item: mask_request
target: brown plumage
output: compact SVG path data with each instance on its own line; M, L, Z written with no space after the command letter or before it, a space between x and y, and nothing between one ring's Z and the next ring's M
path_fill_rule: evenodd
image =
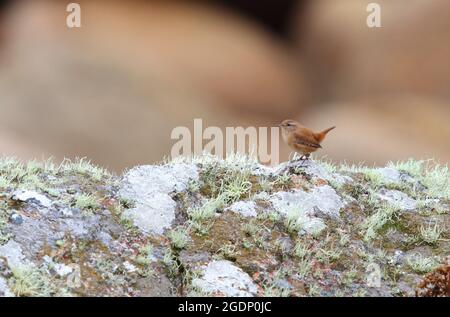
M334 129L334 126L317 133L303 126L296 121L292 120L284 120L280 125L282 131L282 135L283 139L289 146L293 150L298 153L302 155L302 158L307 157L313 152L317 151L320 148L322 148L320 144L324 139L328 132Z

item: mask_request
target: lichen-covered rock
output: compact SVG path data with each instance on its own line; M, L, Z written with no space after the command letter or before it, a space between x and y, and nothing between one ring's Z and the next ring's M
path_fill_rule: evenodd
M401 181L401 173L396 169L389 167L383 167L385 168L380 168L376 169L376 173L377 172L383 177L384 181L392 183L396 183Z
M6 259L7 263L10 268L16 268L24 265L28 265L29 263L22 251L22 246L13 240L9 240L5 245L0 246L0 257L2 257Z
M202 277L194 279L192 282L193 286L199 288L203 293L233 297L244 297L255 296L257 292L257 287L253 282L249 275L244 272L239 268L233 265L231 262L222 260L223 261L214 261L208 264L201 273Z
M343 206L342 200L337 194L335 190L329 186L325 185L326 186L320 186L315 188L309 192L301 191L283 192L279 192L274 195L271 200L276 210L282 214L286 214L290 207L294 207L297 206L309 213L313 213L315 209L319 210L323 215L334 218L339 218L339 211Z
M52 204L51 200L44 195L38 193L34 191L28 190L19 190L15 192L14 192L11 199L24 202L33 202L38 204L42 206L43 207L49 208Z
M265 167L249 157L232 156L222 160L210 155L172 161L163 165L135 167L119 177L82 160L56 165L33 162L23 163L7 158L0 159L0 296L185 296L189 295L238 296L413 296L419 283L428 272L436 272L437 266L448 268L450 243L449 171L444 166L412 161L389 164L387 168L369 168L361 166L340 166L318 161L291 161L275 167ZM427 288L418 295L441 294Z
M136 204L135 208L126 211L124 216L130 219L145 233L162 234L164 230L170 227L175 217L175 210L176 204L169 194L175 191L182 191L186 189L189 181L198 181L198 174L197 169L194 165L184 164L173 164L162 166L141 166L134 168L127 172L123 179L119 195L123 198L131 200Z
M297 161L282 163L279 167L275 168L277 173L281 173L293 168L301 168L304 173L314 178L322 179L330 182L334 182L337 184L341 185L348 182L352 181L351 177L345 175L341 175L339 172L331 173L322 166L311 160L306 160L304 161Z
M386 201L397 206L401 209L403 210L410 211L414 210L417 206L417 202L406 194L397 190L383 190L377 195L382 199L380 200Z
M255 217L257 214L256 209L256 205L254 201L240 201L233 203L228 209L232 211L240 214L245 217Z
M14 295L9 288L5 279L1 277L0 278L0 297L13 297Z

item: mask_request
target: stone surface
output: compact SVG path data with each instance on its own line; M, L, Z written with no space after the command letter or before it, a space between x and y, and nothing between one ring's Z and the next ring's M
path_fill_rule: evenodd
M401 181L401 175L399 171L393 168L387 167L383 167L385 168L379 168L375 170L383 177L385 181L395 183L397 183Z
M28 190L19 190L15 192L14 192L12 196L13 201L14 200L31 203L36 203L43 207L49 208L52 204L52 201L44 195L38 193L34 191Z
M309 214L313 213L314 209L318 209L323 214L329 217L335 218L339 218L339 210L344 206L342 200L333 188L327 185L313 188L310 192L308 192L297 190L290 192L279 192L274 194L271 201L275 209L282 214L286 214L290 207L297 206Z
M202 291L206 293L221 294L219 295L234 297L242 297L255 296L257 292L257 287L251 279L249 275L244 272L239 268L235 266L229 261L221 260L223 261L214 261L208 264L204 269L202 278L193 279L193 286L197 287Z
M301 160L297 161L291 161L282 163L277 167L273 168L274 172L278 174L286 172L290 168L295 168L300 170L312 177L322 179L330 182L334 182L340 185L352 181L352 179L348 176L341 175L337 172L331 173L318 163L311 160Z
M413 199L404 193L396 190L381 190L378 196L383 200L396 205L400 208L404 210L410 211L415 209L417 206L417 202Z
M13 297L14 295L10 290L5 279L0 276L0 297Z
M0 257L4 257L7 261L7 263L10 268L14 268L29 264L29 262L26 258L22 251L22 248L20 244L13 240L9 240L5 245L0 245Z
M339 211L344 205L341 199L332 187L327 185L316 187L309 192L301 191L297 190L292 192L279 192L273 195L270 201L271 201L276 211L284 216L288 216L289 212L294 208L298 208L300 211L298 222L301 226L301 233L317 234L324 230L326 226L322 218L339 218Z
M239 201L234 203L229 207L229 211L230 210L239 214L240 214L245 217L253 217L257 216L256 207L256 203L252 201Z
M448 201L438 191L431 197L426 192L414 191L416 200L408 196L420 180L405 181L400 174L401 190L390 190L389 181L374 183L361 174L376 171L369 168L353 169L336 167L332 169L316 168L313 162L306 163L311 167L289 168L281 178L277 167L262 168L256 161L250 164L242 158L223 160L211 157L204 162L200 156L191 163L187 160L154 167L144 166L130 170L122 178L114 175L92 176L79 170L93 171L93 167L77 164L72 173L69 166L64 167L64 173L40 169L31 176L53 182L43 184L53 193L51 207L45 207L35 198L19 201L12 194L28 190L46 196L40 188L23 190L19 181L0 198L0 296L21 295L12 280L21 270L42 281L39 288L27 293L32 296L172 296L200 295L229 296L344 296L356 295L375 296L413 296L416 285L432 267L419 267L425 263L448 265L448 224L450 220ZM188 213L189 208L201 206L203 201L212 201L225 195L229 180L222 175L228 168L230 175L245 175L252 186L235 202L220 200L220 209L211 217L195 219ZM389 272L403 272L399 279L386 275L378 289L369 288L365 282L366 266L373 259ZM422 229L435 223L439 224L439 238L430 245L419 239ZM82 193L90 193L95 201L88 206L76 206L76 199ZM323 177L333 177L348 176L343 186L329 186ZM11 168L11 161L0 163L0 174L7 176L19 166ZM405 211L418 211L388 214L383 202L399 206ZM409 252L417 254L416 260L421 262L414 267L407 261ZM441 168L428 176L441 178L448 170ZM214 194L209 190L212 180L221 185ZM173 241L185 237L187 242L181 248ZM172 227L180 236L168 235L168 227ZM398 173L387 169L392 181ZM16 214L23 218L20 224L14 219Z
M182 191L186 189L189 181L198 181L198 172L196 167L191 164L179 163L162 166L140 166L132 169L126 173L123 179L119 194L123 198L131 200L136 204L135 208L126 211L125 217L133 220L134 224L138 227L145 233L162 234L164 230L170 227L175 217L175 210L176 204L169 194L175 191Z

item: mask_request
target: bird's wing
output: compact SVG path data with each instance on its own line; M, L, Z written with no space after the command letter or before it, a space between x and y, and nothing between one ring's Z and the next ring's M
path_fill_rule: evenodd
M293 143L297 145L308 146L306 147L317 148L321 148L321 146L314 137L315 136L305 133L299 133L295 132L293 135Z

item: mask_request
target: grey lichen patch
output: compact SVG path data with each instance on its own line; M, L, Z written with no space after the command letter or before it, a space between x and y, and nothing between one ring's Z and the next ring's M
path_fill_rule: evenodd
M197 278L192 281L193 286L198 288L204 292L216 295L235 297L244 297L255 296L257 293L257 287L248 275L239 268L235 266L229 261L222 260L220 261L214 261L208 264L204 269L201 277Z
M126 173L121 184L119 194L121 198L131 200L135 203L135 207L124 212L123 216L131 220L145 233L162 234L166 228L170 228L175 218L175 212L176 204L169 194L186 190L191 181L197 181L199 176L196 167L192 165L183 163L161 166L140 166L132 169Z
M30 190L16 190L12 195L11 199L14 200L22 202L34 202L38 204L43 207L48 208L52 205L52 201L44 195Z
M390 204L396 205L401 209L409 211L415 210L417 208L417 204L416 201L404 193L397 190L382 190L378 193L378 197L382 200L386 201Z
M30 262L28 261L23 253L21 245L16 242L12 240L10 240L4 245L0 246L0 257L2 257L6 259L7 264L10 268L14 268L26 265L29 265Z
M403 174L398 170L392 167L382 167L384 168L379 168L375 169L375 172L379 173L379 175L383 178L383 182L388 184L391 183L399 183L406 180L410 181L414 181L412 177L406 174Z
M290 207L298 206L302 209L312 214L319 213L326 217L339 218L339 212L343 205L341 198L337 194L335 190L329 186L326 185L313 188L310 192L301 191L283 192L279 192L274 194L271 201L276 211L282 214L286 215Z
M162 193L154 193L151 198L140 200L136 199L136 207L132 209L128 210L123 213L123 217L125 217L132 220L136 226L140 228L143 233L162 234L166 228L170 228L175 218L175 210L176 204L168 194Z
M0 277L0 297L14 297L14 294L10 289L8 285L6 280L2 277Z
M338 219L340 209L344 206L342 201L333 188L327 185L313 188L310 192L300 191L296 190L291 192L278 192L273 195L270 201L276 211L286 218L286 223L289 231L294 231L304 232L312 234L319 234L326 227L322 218L329 218Z
M233 203L228 209L232 211L240 214L245 217L253 217L257 216L256 205L257 204L253 201L240 201Z

